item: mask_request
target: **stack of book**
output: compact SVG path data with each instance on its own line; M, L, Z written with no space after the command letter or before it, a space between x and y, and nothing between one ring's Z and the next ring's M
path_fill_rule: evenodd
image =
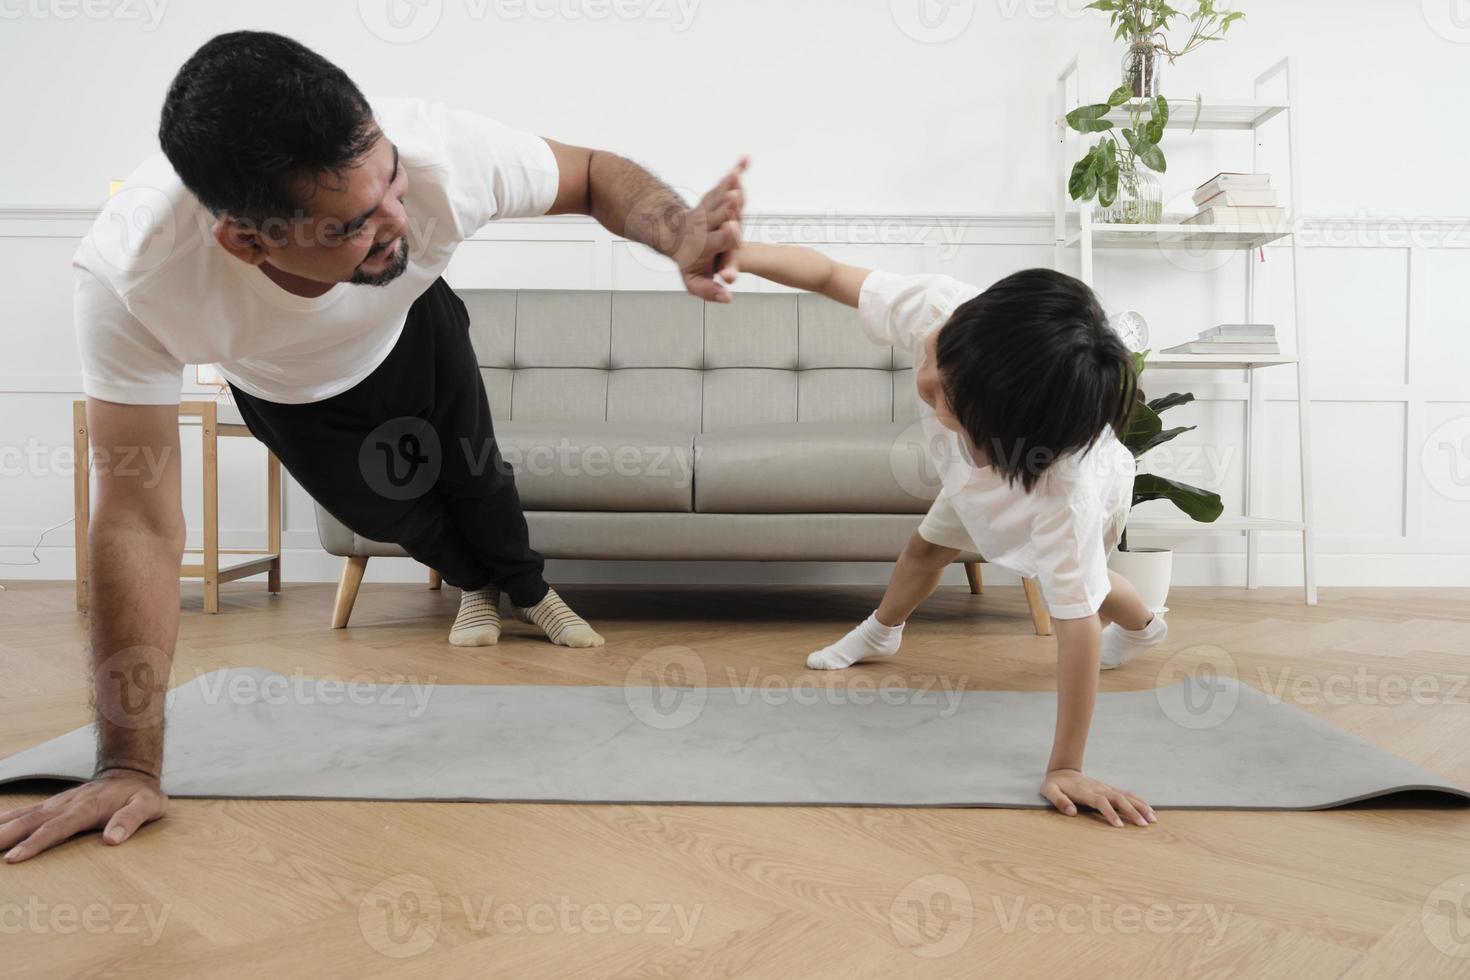
M1195 190L1193 200L1199 211L1194 215L1185 219L1185 223L1208 225L1248 225L1254 227L1269 227L1279 224L1285 217L1285 209L1279 206L1276 192L1270 187L1270 174L1220 173Z
M1239 356L1272 355L1281 353L1274 325L1266 324L1223 324L1202 332L1196 340L1161 350L1163 354L1209 355L1228 359Z

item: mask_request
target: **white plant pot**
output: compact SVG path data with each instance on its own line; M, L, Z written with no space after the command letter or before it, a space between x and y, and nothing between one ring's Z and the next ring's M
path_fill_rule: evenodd
M1125 578L1135 587L1146 606L1153 612L1166 612L1166 602L1171 582L1172 568L1172 551L1168 549L1146 548L1136 548L1129 551L1115 551L1108 561L1110 569Z

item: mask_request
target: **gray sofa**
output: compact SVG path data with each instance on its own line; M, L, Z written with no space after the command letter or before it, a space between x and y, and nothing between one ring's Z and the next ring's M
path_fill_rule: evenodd
M676 292L462 290L502 453L514 468L534 547L548 559L893 562L937 493L938 478L922 447L910 355L868 342L853 310L814 295L742 293L732 305L709 304ZM400 547L361 538L317 506L318 533L325 550L346 559L332 626L345 627L368 558L406 555ZM1034 582L1026 582L1026 593L1038 634L1051 631ZM973 592L980 592L980 555L963 555Z

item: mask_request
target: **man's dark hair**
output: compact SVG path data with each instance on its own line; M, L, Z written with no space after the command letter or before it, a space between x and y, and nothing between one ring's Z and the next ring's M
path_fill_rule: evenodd
M159 138L162 149L184 184L211 212L259 221L294 216L302 205L292 190L301 179L337 179L372 147L378 135L369 104L352 80L339 68L295 40L270 32L238 31L214 36L189 58L171 82L161 114Z
M957 309L939 333L936 345L941 384L952 413L997 470L1030 492L1048 467L1066 453L1088 450L1108 426L1123 437L1137 398L1137 378L1131 354L1111 326L1094 293L1083 282L1054 270L1032 269L1009 275Z

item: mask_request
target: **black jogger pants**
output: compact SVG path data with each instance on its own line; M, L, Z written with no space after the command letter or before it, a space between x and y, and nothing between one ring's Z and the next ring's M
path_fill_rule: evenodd
M275 453L289 472L321 506L358 534L377 541L397 543L419 561L439 571L445 581L466 590L498 585L518 607L536 605L547 593L543 559L529 546L528 531L513 478L496 445L489 405L468 332L469 318L463 303L441 277L413 303L398 341L386 360L352 389L319 402L279 405L232 387L237 405L252 434Z

